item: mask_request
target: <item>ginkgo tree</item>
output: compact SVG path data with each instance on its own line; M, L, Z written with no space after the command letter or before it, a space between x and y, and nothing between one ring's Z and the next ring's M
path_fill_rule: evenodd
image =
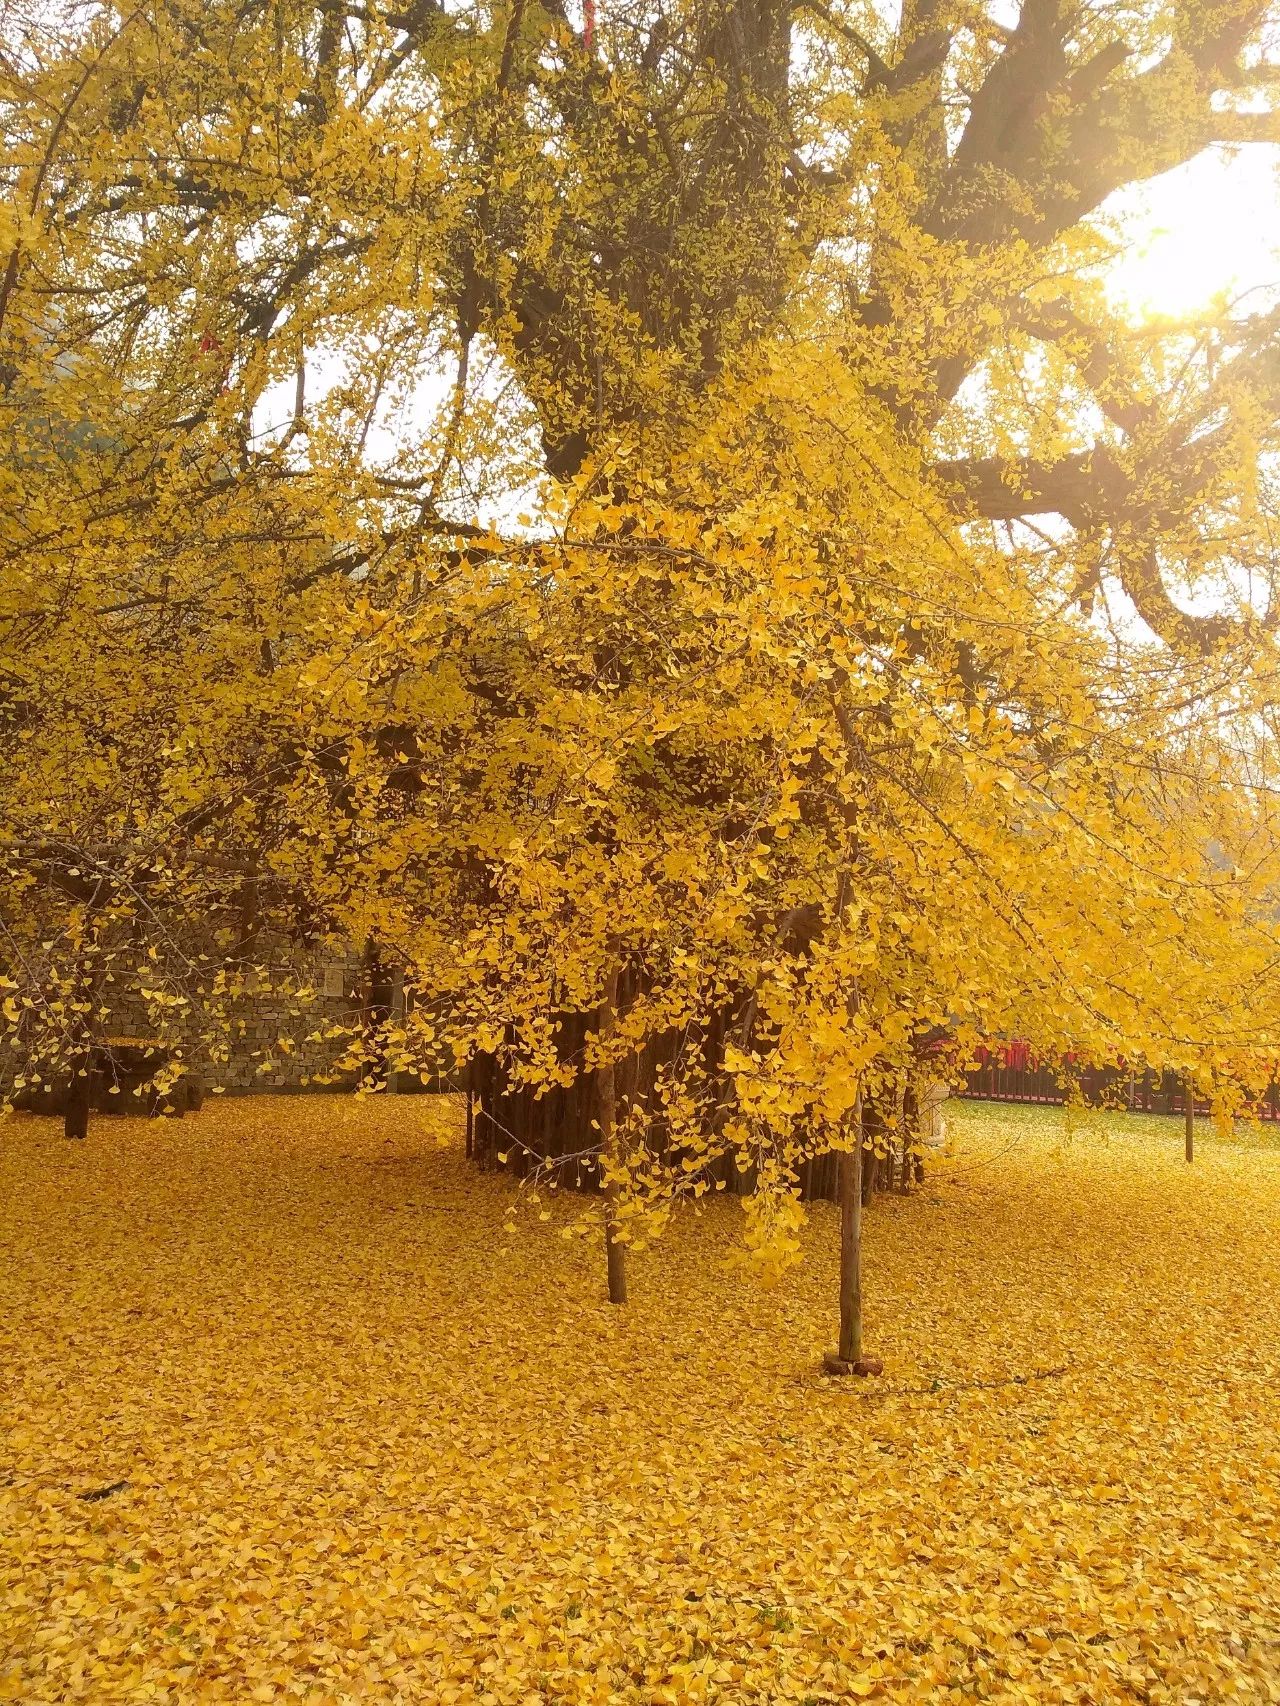
M1226 1101L1265 1085L1274 1055L1265 984L1274 953L1272 540L1280 326L1274 307L1216 311L1191 324L1134 326L1107 305L1108 197L1214 146L1274 138L1273 8L1231 2L1077 8L1028 0L1012 23L993 8L802 4L507 5L149 4L32 13L6 52L0 354L4 364L3 683L6 1010L26 1049L72 1059L111 1008L104 955L188 1038L216 1011L262 931L361 940L401 967L412 1011L346 1043L426 1074L470 1061L482 1087L478 1156L555 1181L603 1176L614 1291L624 1244L651 1236L674 1201L747 1177L747 1243L767 1268L794 1253L799 1179L836 1154L853 1292L862 1111L894 1109L922 1036L1025 1036L1043 1052L1193 1070ZM196 968L156 1004L155 955ZM858 1360L850 1306L840 1360Z

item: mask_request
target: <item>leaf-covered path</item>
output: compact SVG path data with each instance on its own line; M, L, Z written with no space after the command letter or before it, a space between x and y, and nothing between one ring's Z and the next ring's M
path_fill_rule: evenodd
M557 1237L571 1204L503 1239L507 1184L472 1176L455 1142L456 1110L437 1100L224 1102L181 1124L100 1120L83 1146L64 1143L53 1122L19 1118L0 1127L0 1384L0 1698L35 1706L72 1701L613 1702L825 1702L852 1699L1212 1702L1280 1700L1280 1151L1207 1142L1187 1169L1177 1123L1122 1121L1062 1146L1058 1114L962 1107L959 1152L915 1199L878 1201L866 1229L869 1346L887 1363L882 1381L833 1383L816 1371L833 1331L835 1211L811 1213L804 1265L772 1293L722 1266L739 1233L740 1209L720 1198L632 1264L632 1305L620 1313L603 1304L599 1246Z

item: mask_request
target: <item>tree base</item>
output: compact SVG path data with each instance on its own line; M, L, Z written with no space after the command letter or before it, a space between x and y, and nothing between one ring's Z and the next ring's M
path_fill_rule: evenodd
M876 1376L883 1374L883 1361L878 1358L864 1356L852 1361L844 1359L833 1353L828 1353L823 1360L823 1372L829 1375L843 1376L854 1375L861 1377Z

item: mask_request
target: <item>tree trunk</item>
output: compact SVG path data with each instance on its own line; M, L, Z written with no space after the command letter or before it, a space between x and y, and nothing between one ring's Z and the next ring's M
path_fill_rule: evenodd
M610 1058L602 1062L597 1071L597 1117L599 1126L604 1205L604 1217L608 1296L610 1304L624 1304L627 1300L627 1287L624 1246L618 1241L617 1185L607 1168L616 1158L616 1066ZM618 975L615 969L608 978L599 1014L599 1037L602 1045L607 1046L615 1031Z
M468 1160L473 1159L475 1151L475 1094L476 1062L474 1058L467 1065L466 1096L466 1126L465 1153Z
M1194 1159L1194 1088L1192 1079L1189 1074L1185 1081L1184 1095L1185 1105L1185 1160L1189 1165Z
M388 1066L386 1044L386 1028L392 1012L393 984L392 976L376 943L370 939L366 943L363 958L363 1033L368 1056L361 1075L364 1088L385 1089L388 1084Z
M407 1003L402 966L397 966L390 972L391 994L389 1018L397 1030L403 1031L406 1026ZM388 1066L386 1075L388 1092L394 1094L402 1091L404 1076L395 1066Z
M90 1109L92 1056L90 1050L86 1050L72 1057L70 1078L64 1107L64 1134L67 1139L85 1140L87 1136Z
M862 1354L861 1242L863 1142L862 1102L860 1094L854 1108L851 1146L840 1156L840 1179L839 1190L841 1221L840 1266L840 1322L838 1356L840 1361L850 1364L858 1362Z
M598 1168L580 1165L579 1158L598 1144L599 1085L594 1074L576 1074L569 1085L554 1085L536 1100L525 1090L508 1094L509 1068L499 1055L475 1061L472 1158L483 1171L505 1170L520 1178L527 1172L530 1155L550 1167L562 1187L594 1190L599 1182ZM625 1068L625 1081L615 1078L615 1098L623 1098L632 1119L643 1114L646 1128L638 1140L661 1156L668 1142L662 1106L653 1089L658 1072L678 1053L700 1046L708 1083L718 1090L719 1100L727 1106L732 1091L722 1062L726 1040L731 1039L736 1019L732 1009L717 1010L699 1024L652 1036L634 1049ZM833 1150L814 1157L799 1170L802 1201L838 1201L840 1152ZM601 1021L600 1009L560 1014L558 1047L561 1059L571 1064L579 1062L586 1037ZM712 1175L730 1195L748 1195L755 1187L756 1167L740 1169L731 1155L713 1162ZM624 1007L644 988L633 971L619 972L612 1008ZM875 1114L870 1109L864 1117L870 1132L875 1130ZM872 1183L872 1166L864 1168L864 1188Z

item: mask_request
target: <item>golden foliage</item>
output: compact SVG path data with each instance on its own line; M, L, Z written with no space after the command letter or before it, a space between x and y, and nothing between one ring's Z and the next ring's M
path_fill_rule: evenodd
M740 1208L722 1198L674 1218L670 1241L632 1261L633 1307L622 1316L600 1301L597 1249L557 1237L576 1209L563 1201L499 1257L507 1184L467 1170L448 1101L320 1099L218 1103L193 1123L110 1121L85 1145L65 1145L47 1123L14 1118L0 1140L0 1242L11 1257L0 1339L7 1408L0 1479L0 1698L23 1702L187 1702L642 1703L900 1700L1258 1702L1280 1698L1276 1298L1280 1283L1280 1188L1274 1147L1205 1143L1194 1171L1183 1166L1176 1123L1113 1118L1068 1141L1057 1113L960 1108L958 1157L933 1167L920 1197L886 1201L869 1219L870 1327L889 1374L851 1387L814 1372L832 1298L833 1211L818 1207L800 1234L805 1261L767 1294L720 1263L740 1240Z
M1249 301L1181 325L1134 326L1105 302L1111 195L1274 118L1273 6L1189 0L1004 21L919 7L894 26L873 6L717 0L610 9L586 32L559 6L107 4L20 15L0 71L0 166L17 212L0 226L0 1094L83 1074L104 1029L157 1035L217 1076L243 991L267 965L303 1027L315 955L351 942L403 976L410 1014L377 1026L373 999L322 1040L426 1076L489 1055L513 1085L553 1091L612 1054L619 1081L618 1193L653 1222L714 1163L744 1161L783 1194L807 1155L841 1137L857 1096L900 1083L924 1037L1025 1037L1043 1054L1193 1072L1217 1101L1265 1086L1280 1056L1271 990L1280 866L1275 694L1280 321ZM789 1208L761 1204L757 1245L786 1256ZM621 986L605 1045L566 1034ZM689 1041L665 1080L647 1070L672 1035ZM676 1130L674 1172L638 1140Z

